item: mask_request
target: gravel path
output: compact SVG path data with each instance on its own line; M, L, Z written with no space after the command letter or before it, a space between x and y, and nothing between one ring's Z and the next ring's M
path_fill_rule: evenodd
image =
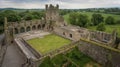
M21 64L25 63L24 57L20 54L18 48L14 45L9 45L7 48L7 49L3 62L2 67L21 67Z

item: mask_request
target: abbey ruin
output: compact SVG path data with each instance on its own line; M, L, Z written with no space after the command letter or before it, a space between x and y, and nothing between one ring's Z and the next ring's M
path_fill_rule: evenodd
M16 57L20 58L17 60L20 60L19 65L21 65L24 67L38 67L38 66L42 61L40 60L46 57L46 56L50 56L51 58L56 55L62 53L66 52L72 48L76 46L78 47L80 51L94 59L96 61L104 66L110 65L108 63L112 64L112 67L120 67L120 41L118 41L117 32L115 31L112 32L114 33L109 33L98 31L92 31L88 29L76 26L70 25L69 26L65 20L64 22L64 18L59 14L59 5L54 6L51 4L49 5L45 5L45 17L39 20L22 21L18 22L7 22L7 18L4 19L4 33L2 38L1 36L0 47L0 67L3 65L3 62L7 53L9 50L9 45L13 45L16 54L18 53L19 56L15 55L15 57ZM37 37L39 37L41 32L49 32L60 36L71 40L73 42L67 46L61 48L47 54L43 55L40 54L27 43L26 40L31 39ZM59 50L61 49L65 51L63 51ZM14 55L12 55L13 57L14 57ZM65 49L68 48L70 49ZM111 58L108 57L110 56ZM10 67L12 67L11 65Z

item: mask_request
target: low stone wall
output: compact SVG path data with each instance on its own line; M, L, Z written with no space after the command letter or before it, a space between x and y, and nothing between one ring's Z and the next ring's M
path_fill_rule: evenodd
M78 47L80 51L89 56L99 63L101 63L103 66L108 67L120 67L120 51L119 50L103 45L105 46L101 46L101 43L100 45L94 42L84 40L80 40Z
M19 49L19 53L24 57L25 62L24 63L26 63L28 58L26 56L19 46L17 44L15 40L14 43L17 49L18 48ZM23 65L24 65L25 64L23 64Z
M32 47L23 39L22 40L22 41L27 48L38 58L40 58L40 54Z
M79 36L78 32L75 32L61 28L57 27L55 27L54 32L55 33L58 35L59 35L66 38L71 40L74 41L78 41L80 38L80 34ZM70 37L70 35L71 35L71 36Z
M6 53L7 45L3 45L5 46L1 46L0 55L0 67L1 67L5 54Z
M0 44L0 67L2 66L2 64L6 51L7 47L8 46L4 44L5 40L4 42L4 35L2 39L1 37ZM1 34L0 36L2 36Z

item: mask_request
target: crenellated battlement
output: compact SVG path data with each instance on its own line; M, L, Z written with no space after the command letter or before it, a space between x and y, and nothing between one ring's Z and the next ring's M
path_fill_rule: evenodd
M59 6L60 5L56 4L56 6L55 6L51 4L50 5L46 4L45 6L46 10L59 10Z

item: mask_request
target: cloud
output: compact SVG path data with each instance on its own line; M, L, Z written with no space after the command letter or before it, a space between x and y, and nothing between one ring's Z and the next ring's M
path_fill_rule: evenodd
M15 8L44 8L45 3L46 4L51 4L49 3L54 4L59 4L60 6L60 8L73 8L71 9L76 8L74 9L83 8L90 8L105 7L120 7L120 0L0 0L0 8L12 7Z

